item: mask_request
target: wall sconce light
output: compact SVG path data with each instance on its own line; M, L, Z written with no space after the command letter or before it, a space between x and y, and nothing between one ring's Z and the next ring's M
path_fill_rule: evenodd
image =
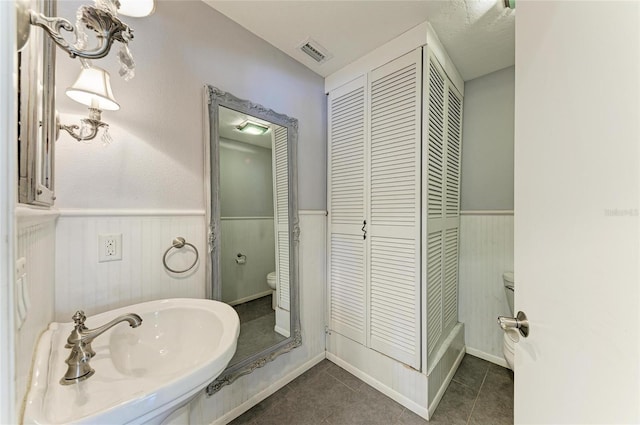
M36 25L44 29L58 46L73 58L77 57L85 59L99 59L108 55L114 41L119 41L128 54L127 44L133 39L133 29L116 17L120 4L120 0L96 0L96 6L81 6L78 10L77 26L73 26L67 19L56 17L49 17L29 9L29 0L16 0L18 43L18 51L22 48L29 38L29 34L31 30L31 25ZM88 36L83 32L85 28L91 31L95 34L98 44L94 49L87 49L85 45ZM62 35L61 30L65 30L74 34L76 40L73 44L67 41Z
M127 80L133 78L135 65L127 44L133 39L133 29L123 22L117 17L118 13L129 16L142 17L150 15L155 9L155 0L94 0L95 6L83 5L76 12L77 20L75 26L62 17L49 17L30 8L31 0L15 0L17 17L17 47L19 52L29 39L32 24L43 28L53 41L72 58L80 58L83 68L75 83L65 93L72 99L89 107L89 118L82 118L80 126L59 124L56 119L55 127L66 131L78 141L86 141L95 138L100 128L104 128L103 143L109 143L108 123L101 121L102 110L118 110L120 107L114 98L110 83L110 76L104 69L91 66L90 60L99 59L107 56L114 42L118 41L122 45L118 57L121 66L119 74ZM86 32L93 33L98 45L92 48L87 48L89 38ZM63 30L72 33L75 38L74 42L67 41L62 34ZM46 10L55 15L55 0L50 0L52 5Z
M65 130L74 138L79 141L86 141L95 138L100 128L104 127L103 141L107 143L111 140L108 131L108 124L101 121L101 116L102 110L118 110L120 107L113 95L110 83L110 76L104 69L96 67L83 68L74 84L65 91L66 95L76 102L89 106L89 117L81 119L81 126L75 125L59 125L59 128Z
M247 120L242 123L236 127L240 131L248 134L255 135L261 135L265 133L269 130L269 127L249 120Z

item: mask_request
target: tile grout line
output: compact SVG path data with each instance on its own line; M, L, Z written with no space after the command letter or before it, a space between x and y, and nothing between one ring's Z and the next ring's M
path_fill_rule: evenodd
M345 382L344 382L339 378L335 376L328 371L327 372L326 370L322 372L325 373L329 376L346 386L349 389L356 393L358 393L360 388L364 382L361 382L361 383L360 387L356 389L351 387L350 385Z
M400 424L400 420L407 409L408 408L403 408L403 409L397 419L397 420L393 423L397 425Z
M452 382L454 382L465 387L469 389L473 390L475 389L471 386L455 379L452 379ZM484 382L484 377L483 380Z
M487 376L489 371L489 369L487 368L481 384L478 390L478 392L475 399L468 418L467 421L467 425L469 425L478 400L483 387Z

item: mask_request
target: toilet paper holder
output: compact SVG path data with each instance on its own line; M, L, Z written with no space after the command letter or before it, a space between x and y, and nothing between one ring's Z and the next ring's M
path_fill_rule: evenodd
M247 256L241 253L238 253L236 257L235 262L238 264L245 264L247 259Z
M529 334L529 323L526 314L519 310L515 318L503 316L499 316L497 320L498 323L503 330L506 331L510 329L517 329L521 335L526 338Z

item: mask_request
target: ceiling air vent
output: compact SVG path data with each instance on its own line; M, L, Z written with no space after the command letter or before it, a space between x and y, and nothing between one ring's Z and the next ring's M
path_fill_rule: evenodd
M332 57L325 48L315 41L311 39L308 39L299 46L300 50L309 56L315 61L319 63L325 62Z

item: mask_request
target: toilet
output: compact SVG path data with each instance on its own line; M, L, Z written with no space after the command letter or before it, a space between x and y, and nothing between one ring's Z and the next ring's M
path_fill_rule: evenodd
M269 273L268 273L266 278L268 286L271 288L272 292L272 309L275 310L277 305L276 298L276 272L274 271Z
M505 330L503 337L503 354L508 365L511 370L514 370L514 363L515 343L512 338L518 339L518 333L514 330L507 332ZM510 311L512 317L514 317L514 292L515 288L514 283L514 272L505 272L503 275L504 288Z

